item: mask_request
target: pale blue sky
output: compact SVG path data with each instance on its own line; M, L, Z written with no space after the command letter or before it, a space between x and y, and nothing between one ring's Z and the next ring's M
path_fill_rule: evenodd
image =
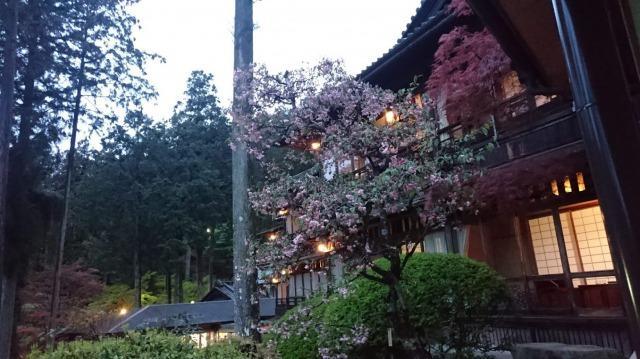
M258 0L254 6L254 20L257 26L254 35L255 61L264 64L275 70L299 67L304 62L313 63L324 57L343 59L348 70L356 74L395 44L421 0ZM132 9L140 20L142 29L136 33L137 45L143 49L164 56L167 61L163 64L150 64L148 68L149 78L160 94L156 103L145 105L145 111L157 120L168 118L175 103L181 96L189 73L193 70L200 69L214 74L217 87L224 104L228 104L232 93L234 0L142 0Z

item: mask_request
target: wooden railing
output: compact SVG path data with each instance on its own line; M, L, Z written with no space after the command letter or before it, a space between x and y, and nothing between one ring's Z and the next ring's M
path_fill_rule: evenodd
M630 335L628 331L626 318L620 317L578 317L554 316L502 316L496 318L496 322L486 333L485 339L487 344L498 345L510 345L522 343L551 342L557 342L576 345L595 345L616 350L622 353L628 357L631 353Z

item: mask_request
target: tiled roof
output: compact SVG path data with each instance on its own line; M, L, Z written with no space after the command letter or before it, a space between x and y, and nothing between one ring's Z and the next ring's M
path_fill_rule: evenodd
M410 21L395 45L372 63L359 74L358 77L365 80L370 73L375 69L391 58L403 48L409 44L421 34L425 33L438 24L449 15L446 11L446 9L451 0L422 0L420 6L416 9L416 13L412 16Z
M140 330L154 328L179 328L209 324L217 324L232 323L234 320L233 300L222 300L220 301L199 302L191 304L172 304L152 305L142 308L109 330L108 333L119 333L131 330ZM275 315L275 298L260 298L260 317L271 317Z

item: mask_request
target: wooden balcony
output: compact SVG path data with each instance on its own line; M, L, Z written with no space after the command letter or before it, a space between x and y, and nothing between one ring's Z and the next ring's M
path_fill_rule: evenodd
M489 168L497 167L518 159L537 155L565 147L581 144L582 139L575 114L571 107L571 103L557 99L538 107L534 104L531 95L525 93L510 99L494 109L493 120L495 127L493 134L493 139L497 144L496 148L486 155L485 165Z

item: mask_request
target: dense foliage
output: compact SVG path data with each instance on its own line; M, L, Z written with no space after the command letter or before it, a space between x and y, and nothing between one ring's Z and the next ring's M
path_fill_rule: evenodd
M226 342L215 344L204 349L198 349L188 337L161 332L150 332L146 333L130 333L122 338L106 338L96 341L79 341L60 344L55 350L48 352L34 352L29 355L28 359L84 359L88 358L99 359L139 359L143 358L184 359L244 359L253 358L252 354L242 352L240 344L233 342Z
M251 73L240 72L237 76L251 76L251 87L242 92L252 106L252 120L242 124L244 131L235 141L243 141L254 156L260 159L268 175L263 185L250 194L254 209L267 216L276 216L284 210L299 224L286 233L282 233L261 245L259 258L274 265L277 272L300 257L314 253L320 243L329 243L355 274L385 285L396 317L391 323L404 338L417 336L408 323L407 308L399 299L398 285L407 261L400 256L402 246L409 248L408 259L427 233L456 221L463 215L474 213L477 208L472 184L480 174L477 164L483 152L469 144L477 133L443 134L431 108L411 89L391 92L361 81L345 73L340 63L324 61L316 66L277 74L270 73L263 67L255 67ZM392 222L402 216L409 217L420 223L410 230L392 235ZM341 170L345 161L352 167L356 158L363 164L356 173L346 174ZM284 156L273 160L268 155L273 148L283 146L289 149ZM385 257L390 263L389 268L383 268L373 262L378 257ZM293 173L293 169L304 165L310 169L300 174Z
M477 121L471 124L477 125L478 115L483 115L489 111L489 107L498 102L501 97L500 81L511 69L511 62L491 33L486 28L478 31L466 26L458 26L448 33L441 36L426 86L426 89L436 101L443 101L447 121L452 124ZM467 17L473 14L465 0L453 0L449 7L449 11L460 17Z
M406 274L400 282L410 311L409 318L426 344L430 355L439 358L448 354L458 358L469 358L491 348L483 347L482 335L491 321L490 315L507 303L507 291L504 283L493 270L486 265L458 255L434 254L416 254L408 261ZM385 287L377 283L359 278L350 282L339 292L325 298L320 295L309 300L288 312L272 329L271 339L279 354L284 358L360 358L385 357L387 353L387 318L389 305L387 301L388 292ZM394 346L409 345L405 341L395 337ZM382 261L378 264L384 268L389 264Z
M2 251L2 275L3 301L0 316L4 329L0 331L0 356L8 356L14 318L15 291L19 284L24 282L26 273L38 272L53 265L61 226L60 219L62 210L60 174L62 154L70 134L72 118L79 119L80 127L86 135L117 119L118 110L138 108L142 101L153 96L154 92L145 79L145 64L156 57L139 49L134 42L133 31L138 26L137 19L127 10L137 0L23 0L25 1L0 1L0 63L4 64L12 58L17 58L17 74L6 73L1 94L15 93L15 97L8 100L15 110L0 115L3 126L0 135L9 152L7 165L2 157L0 185L4 187L6 174L8 180L6 196L4 188L0 189L0 209L6 204L7 211L0 210L0 231L7 234L6 243L0 235ZM17 42L15 46L8 31L11 25L17 25ZM18 16L15 22L10 15L15 11ZM76 261L77 256L67 263Z
M62 266L62 274L60 311L61 315L57 325L66 328L81 329L91 334L96 319L101 316L102 312L91 310L88 306L92 299L100 294L103 289L103 285L99 280L96 271L74 262L74 264ZM50 267L45 270L29 272L25 279L25 286L19 290L19 298L21 305L20 323L17 329L21 350L29 350L32 346L44 343L47 319L50 314L49 310L52 287L51 279L54 275Z

